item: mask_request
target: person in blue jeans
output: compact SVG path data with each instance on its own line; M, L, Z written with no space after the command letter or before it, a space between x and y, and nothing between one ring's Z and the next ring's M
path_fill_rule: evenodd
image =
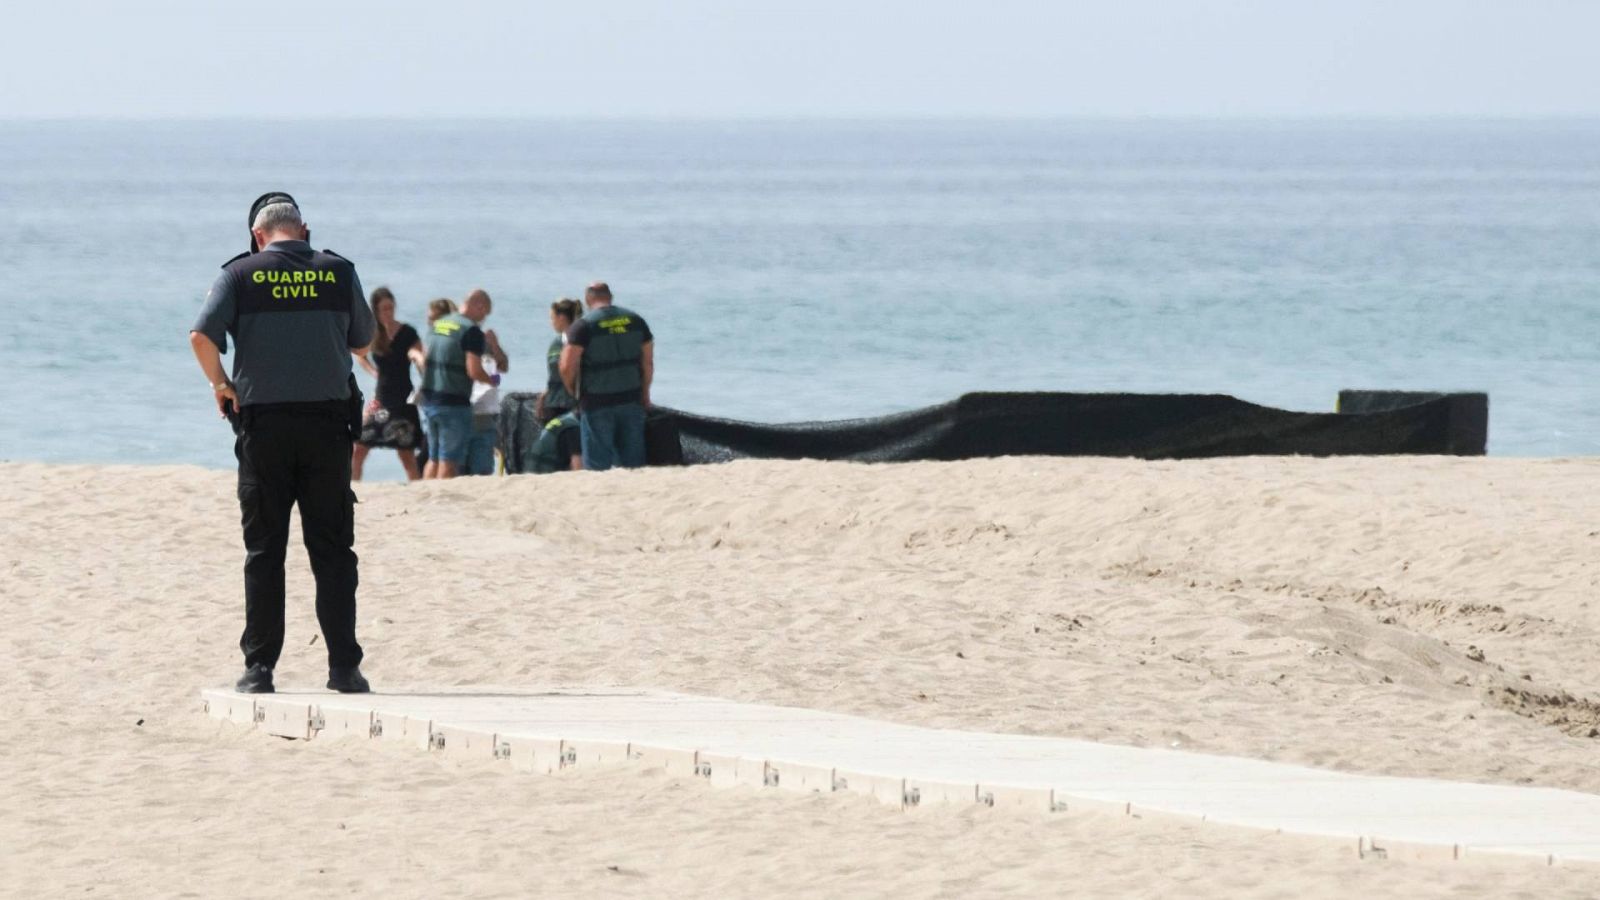
M483 364L486 342L483 332L473 320L460 313L449 313L438 318L431 325L425 340L426 363L421 386L421 414L428 439L428 461L424 471L424 479L444 479L456 477L466 462L468 447L473 434L472 387L474 383L498 386L499 376L487 372Z
M653 336L643 316L614 304L610 288L605 282L596 282L587 288L584 301L589 311L568 329L559 365L562 380L568 392L578 399L583 469L602 471L615 467L632 468L646 465L645 420L650 403L650 389L653 378Z
M500 396L497 386L476 381L472 387L473 428L469 436L465 462L459 471L461 475L489 476L496 473L496 447L498 435ZM461 307L461 314L474 322L482 331L484 342L482 361L484 367L496 384L509 371L509 361L494 330L485 326L484 322L492 311L492 301L487 292L481 289L474 289L467 296Z

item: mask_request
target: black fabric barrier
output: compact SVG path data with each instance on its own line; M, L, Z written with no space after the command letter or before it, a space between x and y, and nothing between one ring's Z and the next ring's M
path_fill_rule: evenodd
M1364 455L1419 454L1481 455L1485 452L1487 398L1483 395L1445 395L1375 412L1303 413L1258 406L1226 395L1186 395L1035 393L972 393L945 404L882 417L839 421L770 425L701 416L669 408L652 412L648 437L651 464L699 464L745 458L811 459L868 461L955 460L1012 455L1094 456L1176 459L1253 455ZM512 395L504 401L502 421L514 437L537 427L532 421L532 395Z
M1449 407L1450 447L1444 452L1455 455L1483 455L1487 444L1488 430L1489 398L1486 393L1476 392L1453 393L1367 390L1344 390L1339 393L1336 411L1342 414L1367 414L1406 408L1433 401L1444 401Z

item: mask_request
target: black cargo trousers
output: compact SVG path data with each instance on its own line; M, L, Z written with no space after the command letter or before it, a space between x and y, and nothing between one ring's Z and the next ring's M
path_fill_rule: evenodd
M354 550L354 496L351 486L351 439L347 404L340 402L247 406L238 417L235 451L238 461L238 491L246 550L245 575L246 625L240 643L247 666L258 664L275 669L283 646L285 623L285 562L292 506L299 505L303 538L316 584L316 612L328 653L330 668L355 667L364 657L355 635L358 560Z

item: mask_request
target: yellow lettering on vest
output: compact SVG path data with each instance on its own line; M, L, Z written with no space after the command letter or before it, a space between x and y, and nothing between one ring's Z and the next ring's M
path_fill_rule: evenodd
M283 299L283 293L284 288L280 286L274 286L272 289L272 297L275 299Z
M633 322L630 316L619 316L611 318L598 320L596 326L610 334L615 335L625 334L629 325Z
M254 283L259 284L263 283L265 280L265 273L257 269L252 275L252 279Z
M433 330L435 334L448 337L453 335L462 328L459 323L441 320L434 324Z

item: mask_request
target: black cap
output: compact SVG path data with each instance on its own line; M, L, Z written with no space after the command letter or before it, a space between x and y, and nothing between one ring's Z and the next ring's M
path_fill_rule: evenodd
M291 195L285 192L275 191L263 194L255 200L250 209L246 228L251 230L251 238L250 249L252 253L259 252L260 248L257 244L254 236L253 229L255 219L261 210L266 206L278 203L287 203L298 208L298 204Z

